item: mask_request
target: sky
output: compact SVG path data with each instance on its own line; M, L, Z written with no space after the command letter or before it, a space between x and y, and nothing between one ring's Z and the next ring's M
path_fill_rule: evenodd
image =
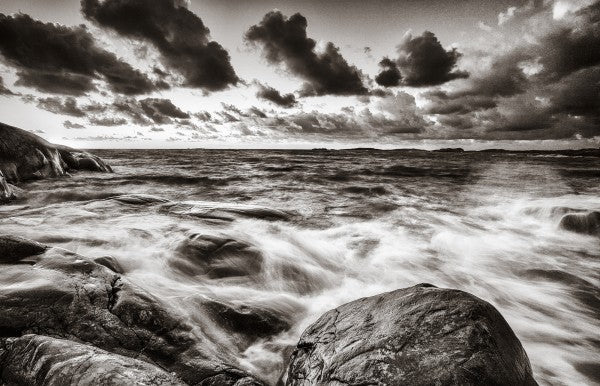
M87 148L335 148L360 147L433 149L442 147L532 149L582 148L600 146L600 2L591 0L467 0L461 1L323 0L0 0L0 121L34 132L52 142Z

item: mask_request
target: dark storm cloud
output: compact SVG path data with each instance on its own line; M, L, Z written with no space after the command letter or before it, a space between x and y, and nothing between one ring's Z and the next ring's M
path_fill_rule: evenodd
M259 24L253 26L246 32L245 37L247 41L261 46L267 60L272 64L284 64L289 72L303 78L306 82L301 93L303 95L365 95L368 91L362 82L363 74L356 67L348 64L334 44L330 42L326 44L324 52L316 53L316 41L307 37L307 21L305 17L297 13L288 18L278 11L270 11Z
M75 96L80 96L84 95L89 91L96 90L92 77L86 75L74 74L66 72L59 72L31 70L17 71L18 79L15 84L19 86L30 87L46 93L70 95Z
M0 52L7 62L18 70L19 79L17 84L32 87L44 92L51 92L74 95L81 95L96 88L92 80L103 78L114 92L131 95L145 93L153 90L154 86L148 77L121 60L112 53L97 46L92 36L84 26L71 27L38 21L25 14L9 16L0 13Z
M571 28L566 27L560 28L544 37L539 45L541 49L537 52L541 57L540 63L544 66L542 74L551 78L560 78L581 69L596 66L600 64L600 1L578 11L577 15L580 19L579 25Z
M400 78L402 78L402 84L408 86L415 87L436 86L455 79L466 78L470 75L466 72L454 69L461 54L454 48L448 51L444 49L435 35L431 32L426 31L420 36L406 35L403 41L398 47L398 58L394 61L385 58L379 63L383 68L376 79L381 86L396 86L400 84Z
M183 111L173 104L169 99L151 98L147 98L139 101L141 107L145 114L156 123L169 123L173 117L183 119L190 118L189 114Z
M296 99L294 95L290 93L282 95L278 90L272 87L263 85L258 83L259 90L256 94L257 97L263 99L268 100L282 107L288 108L293 107L297 103Z
M376 76L375 81L380 85L386 87L391 87L399 85L402 77L399 69L397 64L393 61L388 58L383 58L379 64L382 69L382 71Z
M230 85L236 84L239 80L231 64L228 52L218 43L210 40L209 29L205 26L200 18L183 6L181 1L171 0L157 0L153 1L137 0L81 0L82 10L85 17L126 37L148 41L160 52L164 65L182 74L185 79L185 86L201 88L212 91L221 90Z

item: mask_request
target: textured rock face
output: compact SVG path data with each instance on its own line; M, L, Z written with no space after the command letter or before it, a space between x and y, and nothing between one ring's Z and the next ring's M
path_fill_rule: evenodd
M25 180L60 176L64 175L70 170L84 170L110 172L111 168L99 158L89 153L49 143L40 137L29 132L7 125L0 123L0 170L7 182L17 182Z
M50 337L30 334L19 337L0 340L0 365L2 369L2 380L6 384L34 385L38 384L51 385L143 385L154 386L185 385L179 379L156 366L150 364L143 361L115 354L87 345Z
M50 248L41 253L36 249L28 249L31 242L23 240L23 245L13 245L10 250L25 251L11 256L21 256L21 261L11 259L10 263L0 267L0 335L6 337L19 337L26 334L35 334L63 338L69 341L86 342L102 350L140 360L174 373L186 384L221 385L261 385L244 371L238 369L236 360L227 347L218 344L204 331L148 293L130 283L126 278L106 267L77 254L57 248ZM0 369L0 375L7 370Z
M15 192L14 191L13 186L8 183L1 170L0 171L0 203L12 200L12 199L16 198Z
M594 211L586 214L568 214L562 217L560 223L560 227L566 230L574 232L583 234L596 235L600 236L600 212Z
M424 385L535 385L528 358L519 341L505 320L492 305L476 297L461 291L437 288L427 285L420 285L354 301L327 312L304 332L292 356L287 375L287 385L311 385L320 384L343 385L351 384Z

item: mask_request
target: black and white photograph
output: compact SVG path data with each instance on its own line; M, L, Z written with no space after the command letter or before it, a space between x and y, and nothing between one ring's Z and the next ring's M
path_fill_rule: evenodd
M600 386L600 0L0 0L0 386L477 386Z

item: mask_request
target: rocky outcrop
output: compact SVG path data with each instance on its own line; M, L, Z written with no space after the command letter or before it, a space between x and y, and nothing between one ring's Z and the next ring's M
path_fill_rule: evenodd
M435 385L535 385L528 358L521 344L505 320L491 304L462 291L437 288L430 285L420 285L350 302L326 313L304 332L292 356L287 375L287 385L312 385L319 384L342 385Z
M185 385L179 379L156 366L143 361L111 353L92 346L78 343L72 341L44 336L30 334L15 338L0 339L0 368L2 368L2 380L4 384L21 385L34 385L38 384L51 385L96 385L117 386L124 385L157 386Z
M0 171L7 182L18 182L33 179L62 176L73 170L83 170L105 172L113 171L100 158L87 152L70 148L65 146L55 145L32 133L4 124L0 123ZM0 188L0 193L5 189Z
M573 213L564 215L560 222L559 226L563 229L573 232L590 235L596 235L600 236L600 212L595 211L585 214L577 214Z
M28 356L29 352L16 351L12 348L29 334L41 335L64 339L60 342L44 343L44 355L50 356L55 347L64 347L59 350L72 356L75 364L96 366L90 362L84 362L88 356L79 353L91 349L70 344L84 342L108 353L122 355L111 361L116 367L140 368L138 362L127 362L122 357L132 358L173 373L182 381L191 385L260 385L261 383L239 368L234 353L214 340L212 336L167 304L129 282L126 278L109 268L77 254L58 248L37 248L35 243L22 239L12 238L9 249L11 258L0 268L0 336L19 339L7 341L7 348L0 354L4 359L6 355ZM46 384L43 378L36 378L36 374L24 374L30 371L46 371L38 368L13 369L11 361L1 359L0 374L36 380L33 384ZM71 365L60 365L65 358L44 359L35 354L35 360L42 364L54 363L68 373ZM9 383L10 379L0 379L0 384ZM41 344L38 339L33 344Z

